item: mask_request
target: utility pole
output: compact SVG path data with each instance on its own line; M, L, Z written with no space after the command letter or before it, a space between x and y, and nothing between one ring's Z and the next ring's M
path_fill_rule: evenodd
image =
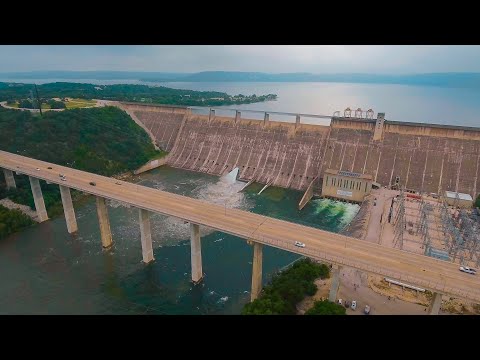
M36 95L37 100L38 104L39 112L40 110L40 115L43 116L41 108L41 103L39 97L37 88L36 84L34 84Z

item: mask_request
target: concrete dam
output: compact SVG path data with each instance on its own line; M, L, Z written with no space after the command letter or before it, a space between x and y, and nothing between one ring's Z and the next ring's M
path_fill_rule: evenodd
M326 169L342 170L373 175L373 180L383 186L398 184L412 190L436 193L447 190L465 193L475 197L480 190L479 166L480 162L480 128L390 121L383 119L384 114L379 113L376 119L345 116L332 116L330 126L303 124L297 114L295 123L270 121L268 112L263 120L243 118L238 110L235 117L219 117L211 110L209 115L195 114L188 108L121 103L120 107L127 111L149 134L159 147L169 152L166 162L168 166L223 176L234 168L239 167L239 179L299 190L306 190L312 182L315 188L320 187L323 173Z

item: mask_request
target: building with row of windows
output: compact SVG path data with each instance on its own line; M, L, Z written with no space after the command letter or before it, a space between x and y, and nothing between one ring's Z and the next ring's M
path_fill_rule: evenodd
M365 197L371 192L373 179L371 175L355 173L347 171L327 169L324 173L321 196L324 197L338 199L359 203L363 201Z

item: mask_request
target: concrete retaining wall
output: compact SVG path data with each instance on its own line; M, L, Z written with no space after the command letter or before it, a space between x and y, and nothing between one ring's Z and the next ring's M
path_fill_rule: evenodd
M135 175L141 174L142 173L159 167L166 164L168 155L160 159L158 159L152 160L142 166L136 170L134 172Z

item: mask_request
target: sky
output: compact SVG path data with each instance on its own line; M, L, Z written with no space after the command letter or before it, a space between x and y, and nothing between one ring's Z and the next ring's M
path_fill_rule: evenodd
M434 72L480 72L480 46L476 45L306 45L21 45L0 45L0 72L19 72L57 70L94 71L129 71L188 72L213 71L253 71L273 73L300 72L320 73L361 73L404 74Z

